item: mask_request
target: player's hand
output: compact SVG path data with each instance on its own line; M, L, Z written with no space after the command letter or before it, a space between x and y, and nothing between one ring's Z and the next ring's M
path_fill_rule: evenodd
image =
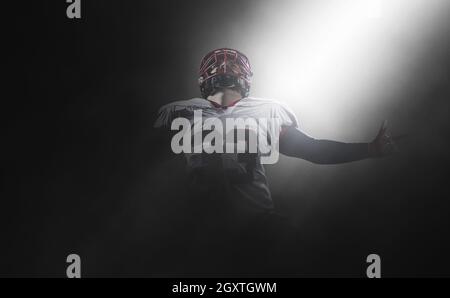
M376 137L373 142L369 143L369 153L370 157L378 158L388 156L396 152L398 152L398 148L395 142L397 138L391 137L387 132L387 121L384 121ZM397 137L400 138L402 137Z

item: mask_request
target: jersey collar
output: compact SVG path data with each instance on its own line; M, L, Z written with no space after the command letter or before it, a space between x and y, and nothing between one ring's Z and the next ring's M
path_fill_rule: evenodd
M236 106L239 102L243 100L244 98L237 100L231 103L230 105L224 106L212 101L208 100L207 101L211 103L215 108L220 108L225 109L230 108Z

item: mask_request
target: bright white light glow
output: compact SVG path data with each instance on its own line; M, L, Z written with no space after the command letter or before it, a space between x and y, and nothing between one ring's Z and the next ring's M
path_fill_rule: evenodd
M383 109L390 99L389 95L397 89L415 58L420 58L418 54L423 46L423 39L433 27L441 10L449 7L445 0L315 0L304 1L292 0L264 2L260 9L255 9L249 32L240 32L245 38L242 49L250 57L255 74L252 92L254 96L274 98L288 103L298 115L303 129L314 137L353 141L364 136L368 126L383 121L382 117L374 116L374 112Z

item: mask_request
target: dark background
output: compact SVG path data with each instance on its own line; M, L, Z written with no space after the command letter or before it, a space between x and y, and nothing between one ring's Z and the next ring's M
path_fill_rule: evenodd
M167 246L171 224L183 210L179 210L184 180L181 159L164 162L155 154L152 127L155 113L161 105L170 101L198 96L196 81L197 63L206 51L223 46L240 46L228 42L229 35L223 33L231 23L245 25L245 18L259 1L83 1L83 19L71 21L65 17L66 1L34 1L33 5L24 3L5 12L12 17L6 29L11 40L5 47L10 51L4 62L12 65L6 89L13 91L2 99L2 111L5 131L3 135L2 236L0 262L0 276L65 276L65 257L73 252L82 256L83 276L168 276L177 271L167 265L167 260L183 253ZM412 136L402 144L402 154L379 162L365 161L364 172L347 165L335 170L340 174L318 181L311 189L321 188L320 194L307 190L300 194L294 188L307 168L282 179L269 167L277 210L291 217L308 242L309 252L317 255L318 263L298 270L304 276L365 276L365 257L371 253L381 254L383 275L389 277L420 276L450 276L450 264L448 170L450 70L449 30L437 37L400 96L411 98L414 105L393 108L389 115L398 114L403 125L407 125ZM218 13L213 24L204 15ZM220 14L225 9L230 13Z

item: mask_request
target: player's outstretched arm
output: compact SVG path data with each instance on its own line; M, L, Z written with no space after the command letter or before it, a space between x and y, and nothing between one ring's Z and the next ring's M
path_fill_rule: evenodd
M339 164L362 160L369 158L382 157L390 154L394 151L395 147L391 137L386 134L386 121L381 128L377 136L373 142L369 143L345 143L328 140L318 140L310 137L296 128L292 127L286 128L280 138L280 153L292 157L300 158L318 164Z

